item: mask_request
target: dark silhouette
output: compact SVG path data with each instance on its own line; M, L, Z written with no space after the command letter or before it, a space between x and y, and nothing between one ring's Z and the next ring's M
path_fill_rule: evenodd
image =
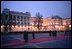
M65 35L67 35L67 31L65 29L64 31Z
M2 15L1 15L3 20L2 20L2 23L5 27L4 27L4 30L5 32L11 31L11 26L12 26L12 16L10 12L9 9L4 9L5 11L2 12ZM6 10L8 10L8 12L6 13ZM8 14L7 14L8 13Z
M51 37L51 33L52 34L50 30L49 32L49 37Z
M42 15L38 12L37 14L36 12L36 17L34 18L36 18L34 22L34 26L37 27L37 28L39 32L42 28L42 23L43 23L42 19Z
M26 32L24 32L24 38L26 44L28 41L28 33Z
M56 37L57 32L56 31L52 31L53 38L54 37Z
M69 30L69 34L71 37L71 30Z
M64 32L66 36L69 29L69 26L65 26L66 28L64 31Z
M33 39L35 39L35 33L32 33Z
M58 32L54 31L54 35L56 38L56 33Z

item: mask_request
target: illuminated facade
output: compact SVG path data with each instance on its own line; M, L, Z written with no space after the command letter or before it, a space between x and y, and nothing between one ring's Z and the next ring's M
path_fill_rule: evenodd
M28 30L28 26L30 26L30 20L31 14L28 12L23 13L21 12L10 11L9 9L4 9L3 13L2 11L1 20L1 27L2 29L0 30L5 30L3 28L5 24L10 25L11 23L11 31L23 31ZM9 27L7 29L10 27L6 26Z
M7 22L8 26L11 24L11 31L38 31L37 27L34 26L34 21L36 18L35 17L31 17L31 14L28 12L23 13L21 12L10 11L9 9L4 9L4 10L1 16L1 31L4 31L4 26ZM67 27L68 26L70 30L71 28L71 18L61 18L58 16L51 16L53 17L43 18L42 21L43 21L42 25L42 29L39 31L50 31L59 30L57 31L61 30L65 30Z

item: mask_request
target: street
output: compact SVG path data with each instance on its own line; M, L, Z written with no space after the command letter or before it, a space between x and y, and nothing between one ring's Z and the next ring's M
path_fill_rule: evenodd
M59 35L58 33L56 38L54 37L49 37L49 34L47 33L41 33L43 34L39 33L41 34L35 34L35 39L32 38L32 34L28 34L29 40L28 38L28 43L25 43L23 38L23 34L17 34L13 35L15 34L11 35L1 35L1 48L71 48L71 36L66 36L61 34Z

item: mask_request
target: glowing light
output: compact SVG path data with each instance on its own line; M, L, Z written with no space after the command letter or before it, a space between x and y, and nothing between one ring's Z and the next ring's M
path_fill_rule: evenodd
M51 28L53 27L51 26L50 26Z
M63 25L66 25L66 23L63 23Z
M1 28L3 28L3 25L1 25Z
M1 32L5 31L2 29L4 29L4 25L1 25Z
M49 23L48 24L49 26Z
M22 28L22 26L18 26L21 28Z
M19 26L16 25L15 27L17 28Z
M68 26L71 27L71 25Z
M12 27L14 28L13 24Z
M54 24L59 24L57 22Z
M36 26L35 28L37 28Z
M31 25L34 25L32 22Z
M51 25L53 24L51 23L50 23Z
M42 23L42 25L43 25L43 24Z
M24 25L23 28L25 27Z
M28 26L25 27L28 28Z
M48 25L46 24L45 24L46 26Z
M62 28L64 26L59 26Z
M28 27L31 29L31 26Z
M57 28L58 28L58 26L54 26Z
M63 26L62 26L63 28L65 27Z

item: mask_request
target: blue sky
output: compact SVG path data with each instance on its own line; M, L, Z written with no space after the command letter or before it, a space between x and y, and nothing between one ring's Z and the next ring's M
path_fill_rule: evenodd
M31 13L31 16L35 16L36 12L40 12L43 16L43 18L44 18L57 15L61 17L67 18L65 17L71 17L71 1L1 1L1 11L5 8L7 8L11 10L12 11L26 12L26 11Z

